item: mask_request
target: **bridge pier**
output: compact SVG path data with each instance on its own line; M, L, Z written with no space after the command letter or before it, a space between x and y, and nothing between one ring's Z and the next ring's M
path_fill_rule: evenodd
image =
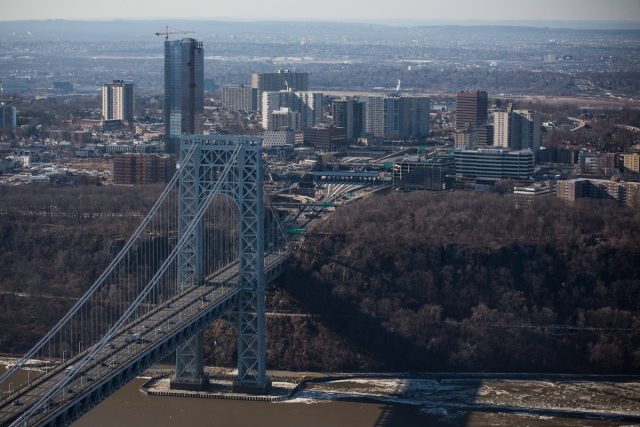
M209 383L208 376L204 373L203 350L203 333L201 332L180 346L176 352L176 372L170 381L170 389L197 391L201 391L206 389Z

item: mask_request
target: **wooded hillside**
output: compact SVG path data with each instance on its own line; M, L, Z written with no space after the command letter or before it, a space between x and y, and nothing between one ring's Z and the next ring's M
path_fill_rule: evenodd
M539 200L531 209L515 209L513 197L464 192L396 194L375 197L338 210L315 227L296 250L286 274L267 289L268 365L271 369L348 371L359 370L420 371L453 371L640 372L640 213L609 204L586 201L572 206L552 197ZM161 190L154 187L33 187L0 187L0 353L22 353L50 327L103 270ZM232 366L235 362L234 332L226 323L218 322L206 333L208 363ZM40 296L65 297L44 299Z

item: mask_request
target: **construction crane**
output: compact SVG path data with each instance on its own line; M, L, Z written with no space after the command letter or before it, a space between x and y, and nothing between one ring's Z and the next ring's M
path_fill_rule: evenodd
M169 35L182 34L192 34L196 32L192 31L170 31L169 26L166 26L164 32L156 32L155 34L156 36L160 36L164 35L165 36L165 40L169 40Z

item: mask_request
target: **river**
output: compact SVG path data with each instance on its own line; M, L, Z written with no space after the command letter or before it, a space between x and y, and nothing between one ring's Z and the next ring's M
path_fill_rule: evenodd
M331 426L368 427L495 427L519 426L540 427L630 427L635 425L631 422L609 421L593 419L567 418L534 415L525 413L496 413L477 411L455 411L445 412L443 408L425 409L425 406L378 402L336 401L307 398L281 403L272 403L148 396L138 390L145 380L135 379L72 425L75 427L100 427L123 426L149 427L200 426L246 427L251 426L274 427L327 427ZM7 391L7 383L1 388Z

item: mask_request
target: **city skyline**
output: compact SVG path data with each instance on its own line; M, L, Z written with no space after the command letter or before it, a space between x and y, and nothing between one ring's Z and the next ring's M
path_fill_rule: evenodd
M60 0L52 2L40 0L26 0L19 3L13 3L4 8L0 21L54 19L87 20L172 18L178 19L303 20L435 23L457 21L471 23L485 21L491 22L510 21L595 21L615 21L633 23L640 23L640 3L636 0L616 0L605 2L594 0L564 0L560 1L542 0L535 3L521 3L514 9L507 0L491 0L483 2L468 0L458 0L454 7L447 3L413 0L399 0L395 2L378 2L374 5L363 0L357 0L347 3L336 0L327 0L322 8L313 7L311 2L294 2L290 0L274 0L267 2L252 0L242 3L219 4L209 10L210 4L199 0L185 0L178 5L152 3L146 0L134 3L118 0L108 3L75 3L70 0Z

